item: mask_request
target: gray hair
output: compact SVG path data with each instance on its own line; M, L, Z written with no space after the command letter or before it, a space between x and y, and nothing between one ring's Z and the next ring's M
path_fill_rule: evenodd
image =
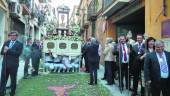
M106 40L107 45L108 43L112 43L113 41L114 40L110 37L107 37Z
M91 39L91 43L94 44L98 43L97 42L96 38L92 37Z
M161 40L156 40L154 45L157 46L163 45L164 47L164 42Z

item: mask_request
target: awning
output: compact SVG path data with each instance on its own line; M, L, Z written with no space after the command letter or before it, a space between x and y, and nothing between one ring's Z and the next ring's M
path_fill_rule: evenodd
M103 15L108 17L112 15L114 13L121 8L127 3L131 0L115 0L114 4L113 2L108 8L107 7L103 13Z

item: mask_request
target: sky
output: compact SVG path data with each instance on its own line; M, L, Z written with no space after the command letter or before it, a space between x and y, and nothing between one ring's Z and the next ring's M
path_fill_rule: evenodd
M74 7L74 5L79 5L80 0L51 0L52 2L52 6L56 7L60 5L64 4L70 8L70 14L71 14Z

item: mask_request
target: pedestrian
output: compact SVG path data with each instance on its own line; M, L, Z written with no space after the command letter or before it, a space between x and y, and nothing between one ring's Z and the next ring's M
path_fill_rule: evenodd
M97 43L95 38L91 38L89 46L87 48L87 53L88 63L90 75L90 80L89 85L94 85L95 84L96 86L97 82L97 70L98 66L99 58L98 52L99 44Z
M140 58L142 58L147 59L145 58L146 56L146 55L155 51L155 45L154 47L155 39L153 37L149 37L147 38L145 44L146 42L146 47L145 54ZM145 86L144 87L145 91L144 89L145 96L150 96L150 85L147 85L145 82L144 77L144 73L143 71L142 75L141 79L142 77L142 83L144 84L141 84Z
M169 77L170 73L170 53L164 50L164 42L160 40L157 40L155 43L155 51L152 52L146 55L145 60L144 67L144 71L145 81L147 85L151 85L151 92L152 96L161 96L161 92L163 96L170 96L170 91L169 93L170 87L170 75Z
M106 78L107 84L108 85L110 85L115 84L114 77L114 69L116 65L115 58L112 52L113 48L113 43L112 45L113 39L111 37L107 37L106 40L106 44L103 52L105 64L105 71L104 76L105 74L104 78Z
M116 48L118 49L114 49L117 51L113 52L116 54L116 52L118 56L116 56L120 59L118 60L119 62L119 85L122 91L124 88L124 77L125 79L125 85L126 89L129 89L130 85L129 75L129 71L128 67L129 67L130 54L132 49L131 48L130 44L127 43L126 36L122 34L122 35L119 36L118 41L117 47Z
M90 37L85 43L82 48L82 55L84 59L85 63L85 68L86 70L84 71L88 73L89 72L88 59L87 53L87 49L90 44Z
M0 91L0 96L5 96L6 90L6 86L9 75L11 79L11 84L10 88L11 88L10 96L14 96L15 95L16 85L17 78L17 74L19 63L19 56L21 55L23 47L23 44L17 40L18 34L16 31L11 31L9 35L10 39L11 40L6 41L3 45L2 49L1 50L1 55L3 55L2 68L1 74Z
M141 81L141 71L143 70L144 64L144 58L142 58L144 54L145 56L145 44L143 42L143 35L139 34L137 34L137 42L133 47L133 54L135 58L134 59L133 70L132 68L133 72L133 77L134 75L133 80L133 89L132 96L136 96L137 94L138 84L139 80ZM141 89L141 96L145 95L144 94L144 88L141 82L141 86L142 86Z
M31 57L33 70L32 71L32 76L37 76L38 74L39 67L41 55L42 55L41 50L38 45L37 42L34 42L32 45L32 53Z
M102 46L98 40L97 42L99 45L98 51L99 59L98 66L98 70L100 67L100 59L103 52L102 47Z
M22 53L24 61L25 61L24 72L24 79L27 79L28 77L28 70L30 63L32 51L32 42L31 38L28 38L27 40L27 44L24 46L23 53Z

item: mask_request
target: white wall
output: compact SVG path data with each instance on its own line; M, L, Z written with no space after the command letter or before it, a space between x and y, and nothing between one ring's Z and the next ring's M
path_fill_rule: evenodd
M5 25L5 15L4 10L3 12L0 8L0 48L1 48L4 41L4 37Z

